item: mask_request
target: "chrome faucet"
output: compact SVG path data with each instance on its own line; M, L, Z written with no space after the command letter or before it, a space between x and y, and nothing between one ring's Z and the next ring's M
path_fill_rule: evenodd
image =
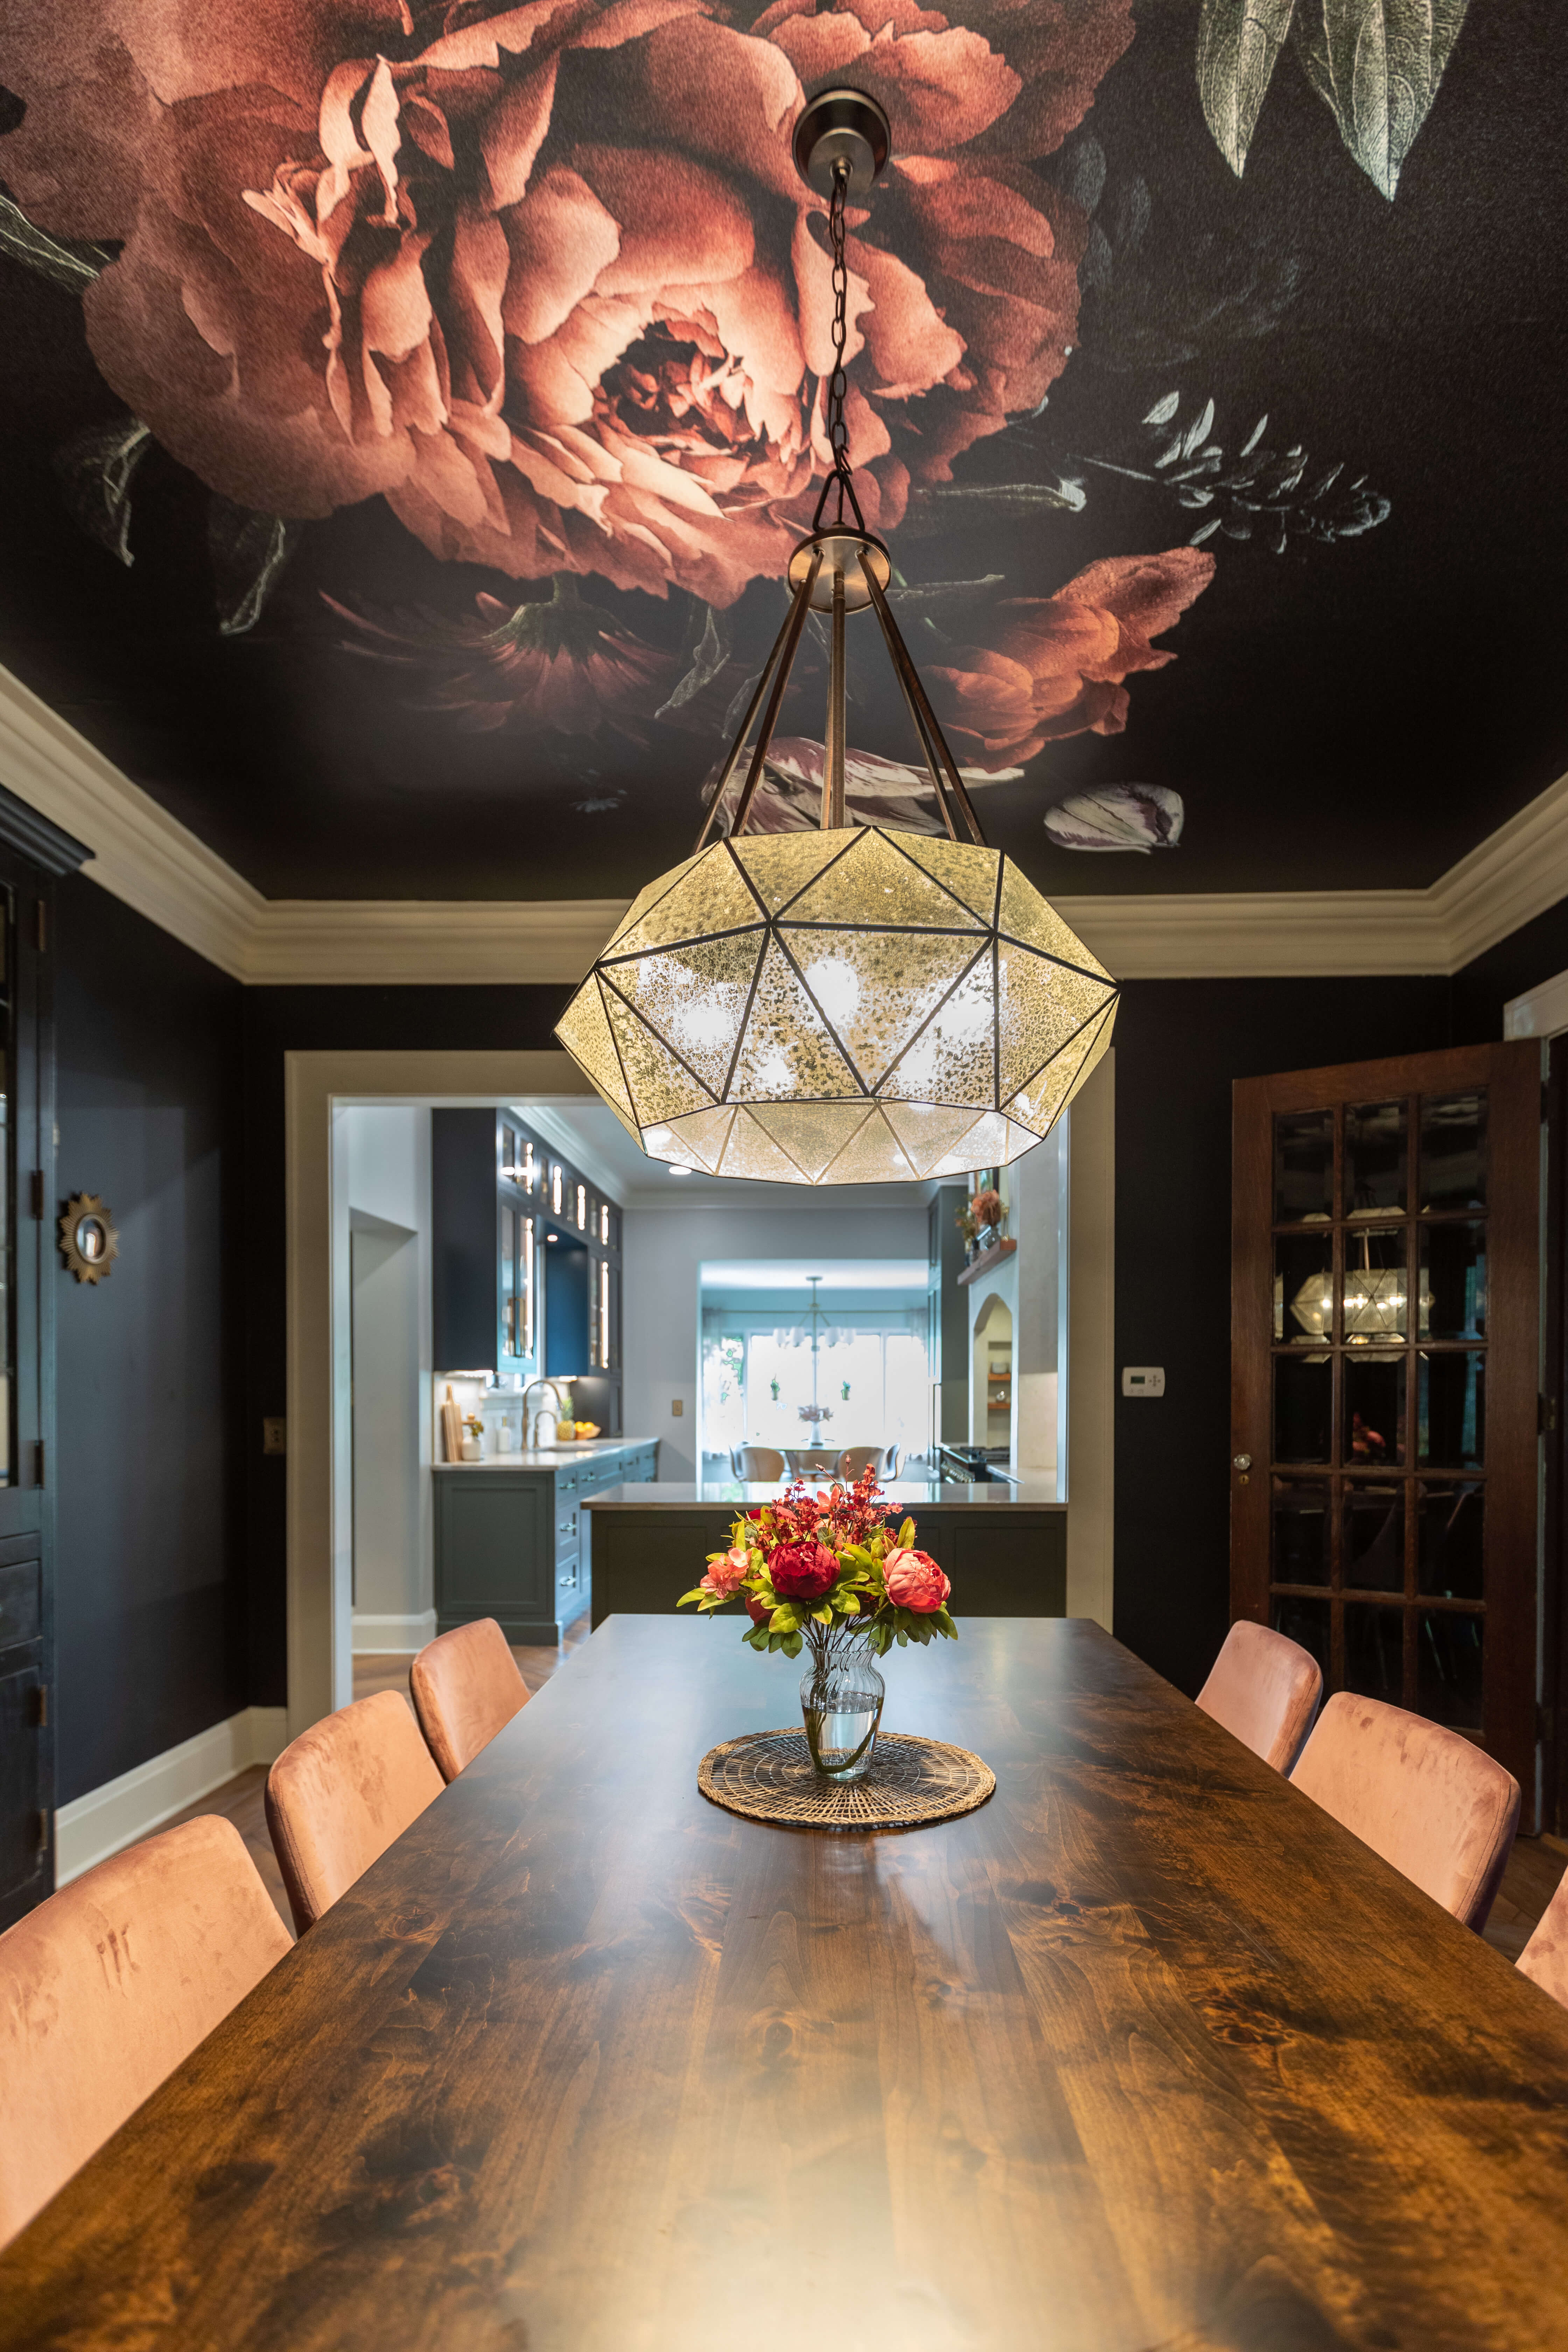
M562 1398L556 1382L547 1378L538 1377L527 1383L521 1393L521 1409L523 1423L523 1445L525 1449L539 1447L537 1433L541 1408L534 1412L531 1429L529 1416L529 1399L535 1388L548 1390L554 1408L553 1418L558 1425L563 1412Z

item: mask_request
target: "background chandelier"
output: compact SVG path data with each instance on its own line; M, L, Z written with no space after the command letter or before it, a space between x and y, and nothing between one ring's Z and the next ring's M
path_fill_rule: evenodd
M799 173L828 203L836 311L826 419L832 459L809 532L791 556L791 606L725 761L693 856L642 890L568 1007L555 1034L648 1155L729 1176L812 1184L911 1181L1008 1163L1047 1132L1106 1049L1114 1018L1117 985L1014 863L989 847L886 599L892 571L886 547L865 530L848 460L844 359L847 332L846 199L868 194L889 153L889 127L879 106L841 89L815 98L801 113L793 142ZM846 617L874 611L929 771L946 839L845 824ZM809 612L829 614L830 650L820 832L744 835Z

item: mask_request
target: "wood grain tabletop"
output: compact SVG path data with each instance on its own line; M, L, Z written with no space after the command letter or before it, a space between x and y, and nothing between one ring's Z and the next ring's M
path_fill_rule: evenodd
M1568 2015L1112 1641L1083 1620L961 1621L961 1642L891 1655L886 1722L976 1748L998 1775L994 1799L963 1820L900 1834L832 1836L742 1822L698 1794L698 1760L717 1740L795 1719L797 1671L744 1650L730 1623L613 1618L0 2258L0 2347L355 2352L1309 2352L1568 2348Z

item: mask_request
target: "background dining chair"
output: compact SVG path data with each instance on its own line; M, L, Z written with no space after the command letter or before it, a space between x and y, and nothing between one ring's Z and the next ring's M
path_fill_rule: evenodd
M739 1465L739 1475L742 1482L770 1482L782 1479L785 1472L785 1460L782 1452L770 1447L747 1444L736 1449Z
M14 2236L289 1950L291 1940L233 1823L205 1816L153 1836L84 1874L0 1936L0 2244Z
M1518 1958L1517 1968L1568 2008L1568 1876L1564 1876Z
M501 1627L489 1618L459 1626L428 1643L415 1658L410 1673L411 1693L421 1729L444 1781L450 1782L526 1704L529 1695Z
M852 1482L868 1466L874 1468L880 1477L885 1465L887 1450L880 1446L847 1447L837 1456L835 1474L845 1482Z
M817 1447L786 1448L787 1464L793 1475L806 1478L832 1476L837 1469L838 1455L832 1449Z
M359 1700L322 1719L290 1743L272 1766L266 1787L267 1822L300 1934L303 1934L438 1795L445 1785L407 1703L394 1690Z
M1251 1621L1242 1620L1233 1624L1196 1701L1197 1706L1279 1772L1289 1772L1305 1739L1321 1693L1322 1678L1319 1665L1307 1651L1278 1632Z
M1342 1692L1330 1697L1290 1775L1291 1782L1460 1920L1479 1931L1484 1927L1508 1858L1520 1813L1519 1784L1500 1764L1461 1736L1383 1702Z

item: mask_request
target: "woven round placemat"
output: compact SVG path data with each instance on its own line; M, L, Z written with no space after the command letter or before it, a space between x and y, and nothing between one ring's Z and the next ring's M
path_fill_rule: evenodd
M994 1775L980 1758L963 1748L914 1735L879 1733L870 1767L863 1779L848 1784L832 1784L816 1776L804 1730L785 1728L744 1736L710 1749L699 1768L699 1789L711 1801L749 1818L792 1826L852 1831L910 1828L966 1813L985 1801L995 1787Z

